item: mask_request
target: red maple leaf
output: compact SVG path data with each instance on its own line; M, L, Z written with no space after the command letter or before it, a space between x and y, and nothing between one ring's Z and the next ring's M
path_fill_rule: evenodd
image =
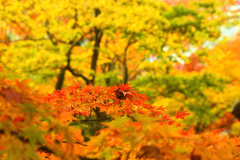
M184 117L188 115L190 115L190 113L188 113L185 111L181 112L177 111L176 116L175 114L176 119L180 118L184 120L186 119Z

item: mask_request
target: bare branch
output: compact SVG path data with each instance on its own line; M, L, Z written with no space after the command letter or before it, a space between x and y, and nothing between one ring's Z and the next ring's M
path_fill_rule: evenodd
M82 74L77 72L77 71L73 69L69 66L65 68L75 76L83 78L86 83L89 84L90 81L83 75Z

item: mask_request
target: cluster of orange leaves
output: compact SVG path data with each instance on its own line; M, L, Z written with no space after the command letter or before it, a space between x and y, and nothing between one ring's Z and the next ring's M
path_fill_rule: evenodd
M62 90L54 92L43 98L28 86L26 81L21 82L2 79L0 81L0 107L1 111L0 120L0 154L2 159L8 158L27 159L93 159L91 160L105 159L180 159L202 160L207 159L239 159L240 148L239 150L240 138L230 138L219 135L219 131L195 134L193 129L185 130L177 120L183 120L189 114L185 111L176 113L176 115L171 117L164 112L164 108L153 106L148 102L148 98L136 91L127 84L116 85L112 87L93 86L89 85L81 87L79 83L74 82L74 84ZM77 121L76 115L81 115L87 119L95 114L91 111L97 108L111 117L111 122L101 123L107 127L100 130L98 134L94 136L90 136L90 141L85 143L80 128L69 125L72 121Z
M164 108L161 106L152 106L144 94L140 94L127 84L117 84L111 87L96 86L88 85L81 88L81 83L74 82L74 84L64 89L55 91L51 94L44 98L45 102L51 105L52 109L54 109L55 113L59 115L64 113L69 120L74 119L73 115L80 115L88 117L91 113L93 109L99 108L101 112L106 112L107 115L112 115L112 118L126 115L130 115L136 113L144 114L152 117L161 118L161 121L168 122L168 124L174 123L174 120L164 112ZM185 112L179 112L176 115L176 119L180 118L184 120L184 116L189 115Z

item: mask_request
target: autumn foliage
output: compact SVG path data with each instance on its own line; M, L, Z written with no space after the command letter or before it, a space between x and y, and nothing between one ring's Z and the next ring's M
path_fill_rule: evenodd
M240 64L239 33L230 39L222 36L220 28L225 26L232 27L238 24L239 9L233 9L238 2L234 0L123 0L67 0L0 0L0 159L7 160L35 160L39 159L54 160L141 160L151 159L160 160L240 160L240 99ZM216 42L206 47L206 42Z
M33 91L27 86L27 82L11 81L2 78L1 83L1 126L0 130L1 138L1 157L11 159L189 159L193 160L198 159L236 159L239 155L239 138L229 138L218 134L220 131L211 132L199 134L195 134L193 129L185 130L178 121L190 114L185 111L181 112L177 112L175 116L170 116L166 114L163 107L154 107L148 102L148 98L143 95L138 93L131 87L127 84L118 84L112 87L92 86L91 85L83 86L76 82L71 86L59 91L55 91L47 96L37 95L37 91ZM102 122L96 124L99 128L96 130L94 135L83 135L85 128L81 128L81 123L94 122ZM103 115L97 115L104 113L105 119L103 119ZM87 136L90 139L86 140Z

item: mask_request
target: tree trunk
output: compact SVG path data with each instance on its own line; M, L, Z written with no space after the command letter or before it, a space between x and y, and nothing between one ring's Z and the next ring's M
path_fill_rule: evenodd
M56 85L55 90L61 90L62 88L65 76L65 73L66 69L64 68L62 68L61 67L60 72L58 76L57 84Z
M93 86L94 85L96 72L97 64L97 62L99 54L100 44L103 33L101 30L96 27L94 27L95 37L95 41L93 50L93 54L91 64L91 70L95 71L94 72L92 76L92 78L90 82ZM101 13L99 9L96 9L95 12L95 17L96 17Z
M125 60L124 65L124 79L123 80L124 84L127 84L128 82L128 73L127 62Z

